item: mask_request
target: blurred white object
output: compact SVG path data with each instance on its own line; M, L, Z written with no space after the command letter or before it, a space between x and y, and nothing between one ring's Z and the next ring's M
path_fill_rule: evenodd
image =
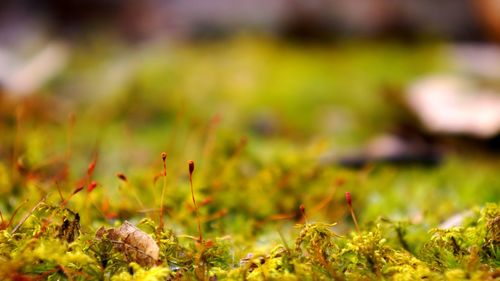
M16 96L24 96L32 94L42 87L48 81L60 73L66 64L68 59L69 51L68 47L64 43L58 42L52 42L42 49L29 60L22 60L18 58L13 54L6 51L1 51L0 70L0 83L7 93Z
M472 80L460 77L448 75L437 75L425 78L416 82L410 86L407 101L410 107L428 130L433 133L456 134L470 135L481 138L490 138L500 133L500 94L492 89L485 89L477 87Z
M459 70L467 75L474 75L486 79L494 79L492 80L500 79L500 46L492 44L462 44L458 45L455 45L450 48L451 59L458 69Z
M442 223L439 226L440 229L449 229L454 227L458 227L462 225L465 219L470 218L473 214L473 212L471 211L464 211L466 212L459 213L452 216Z
M407 153L408 149L407 145L399 138L392 135L385 134L374 138L369 144L366 152L370 157L379 158L386 157L389 155L401 155Z

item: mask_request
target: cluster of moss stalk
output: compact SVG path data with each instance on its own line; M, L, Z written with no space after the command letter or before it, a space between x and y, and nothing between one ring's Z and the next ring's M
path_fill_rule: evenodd
M78 187L58 204L48 201L46 196L17 222L3 217L0 226L0 280L386 280L498 280L500 274L500 207L493 203L474 210L459 226L432 229L418 245L406 238L411 224L380 219L370 224L358 225L355 214L350 193L346 193L346 201L356 228L344 235L336 235L334 223L312 222L307 218L305 205L300 207L304 223L296 225L295 237L282 237L282 243L276 245L268 252L248 251L245 256L238 258L234 255L238 247L229 236L204 238L193 186L194 161L189 161L188 166L191 195L199 233L197 237L187 236L168 228L164 222L163 199L165 195L166 154L162 153L163 169L163 184L159 219L144 218L136 226L117 220L114 228L96 230L92 227L80 224L80 213L68 207L69 199L81 191L84 185ZM86 179L88 193L96 187L96 183L91 180L95 163L89 166ZM127 183L127 179L122 173L117 176Z

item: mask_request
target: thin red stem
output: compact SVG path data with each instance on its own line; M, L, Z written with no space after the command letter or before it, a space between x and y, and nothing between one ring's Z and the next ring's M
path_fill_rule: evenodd
M350 210L351 216L354 222L355 226L357 232L360 232L359 226L357 220L356 216L352 207L353 206L350 206Z
M195 198L194 194L193 181L192 177L194 169L194 163L191 159L188 163L189 167L189 175L190 187L191 191L192 199L195 209L195 215L197 219L199 236L199 242L202 242L203 240L202 236L201 223L200 217L198 211L198 207Z
M360 232L359 226L357 220L352 204L352 200L350 192L346 192L345 195L347 204L348 204L351 216L354 222L355 226L357 232Z
M163 180L161 197L160 208L160 229L163 230L164 224L164 198L166 187L166 174L167 176L166 167L166 160L167 156L165 152L162 152L161 155L163 163Z

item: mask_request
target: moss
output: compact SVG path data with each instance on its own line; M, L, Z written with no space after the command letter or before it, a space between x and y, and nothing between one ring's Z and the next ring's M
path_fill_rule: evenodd
M393 126L401 108L390 108L379 85L401 85L428 71L439 69L440 47L404 46L369 43L369 52L354 43L310 48L271 40L234 39L224 43L152 49L140 54L141 64L132 63L131 80L111 86L101 82L99 69L115 69L113 58L88 49L77 49L65 75L79 73L96 83L75 83L72 79L47 89L44 97L31 97L19 102L2 102L0 116L0 280L416 280L493 280L500 275L500 217L498 203L498 160L482 155L454 155L432 169L417 167L372 166L360 171L345 170L331 164L330 155L361 144L374 134ZM127 220L151 243L156 243L159 253L146 262L141 262L144 244L130 242L129 237L98 235L100 229L119 229ZM67 102L50 101L48 97L64 98L65 88L80 94L99 93L104 97L85 101L74 99L68 108L76 114L67 121L67 113L49 109L63 107ZM196 213L191 198L186 159L196 159L193 192L199 208ZM355 231L343 194L350 191L361 231ZM456 213L469 213L457 227L445 229L435 228ZM163 180L153 181L164 170L158 151L168 152L163 203L161 197ZM308 207L308 222L301 223L300 204ZM203 239L191 236L198 233L198 218Z

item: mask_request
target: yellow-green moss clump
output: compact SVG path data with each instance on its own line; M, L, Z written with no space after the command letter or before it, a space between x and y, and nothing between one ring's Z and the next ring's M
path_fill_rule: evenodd
M432 229L427 237L422 237L422 246L415 254L403 248L400 241L391 235L392 228L384 227L382 220L357 232L353 232L345 236L339 236L333 232L333 224L317 223L297 224L298 232L293 248L285 244L276 246L267 253L250 253L239 261L234 258L235 247L229 237L200 241L195 238L179 239L173 230L162 230L151 220L145 219L133 230L142 234L134 236L137 241L132 242L129 236L119 241L112 232L97 234L90 229L80 227L78 214L64 207L42 203L19 228L5 227L0 231L0 279L7 280L181 280L365 280L387 279L392 280L498 280L500 273L500 208L495 204L490 204L476 212L460 226L447 229ZM151 245L142 244L143 235L160 248L159 260L145 264L138 254L146 252Z

